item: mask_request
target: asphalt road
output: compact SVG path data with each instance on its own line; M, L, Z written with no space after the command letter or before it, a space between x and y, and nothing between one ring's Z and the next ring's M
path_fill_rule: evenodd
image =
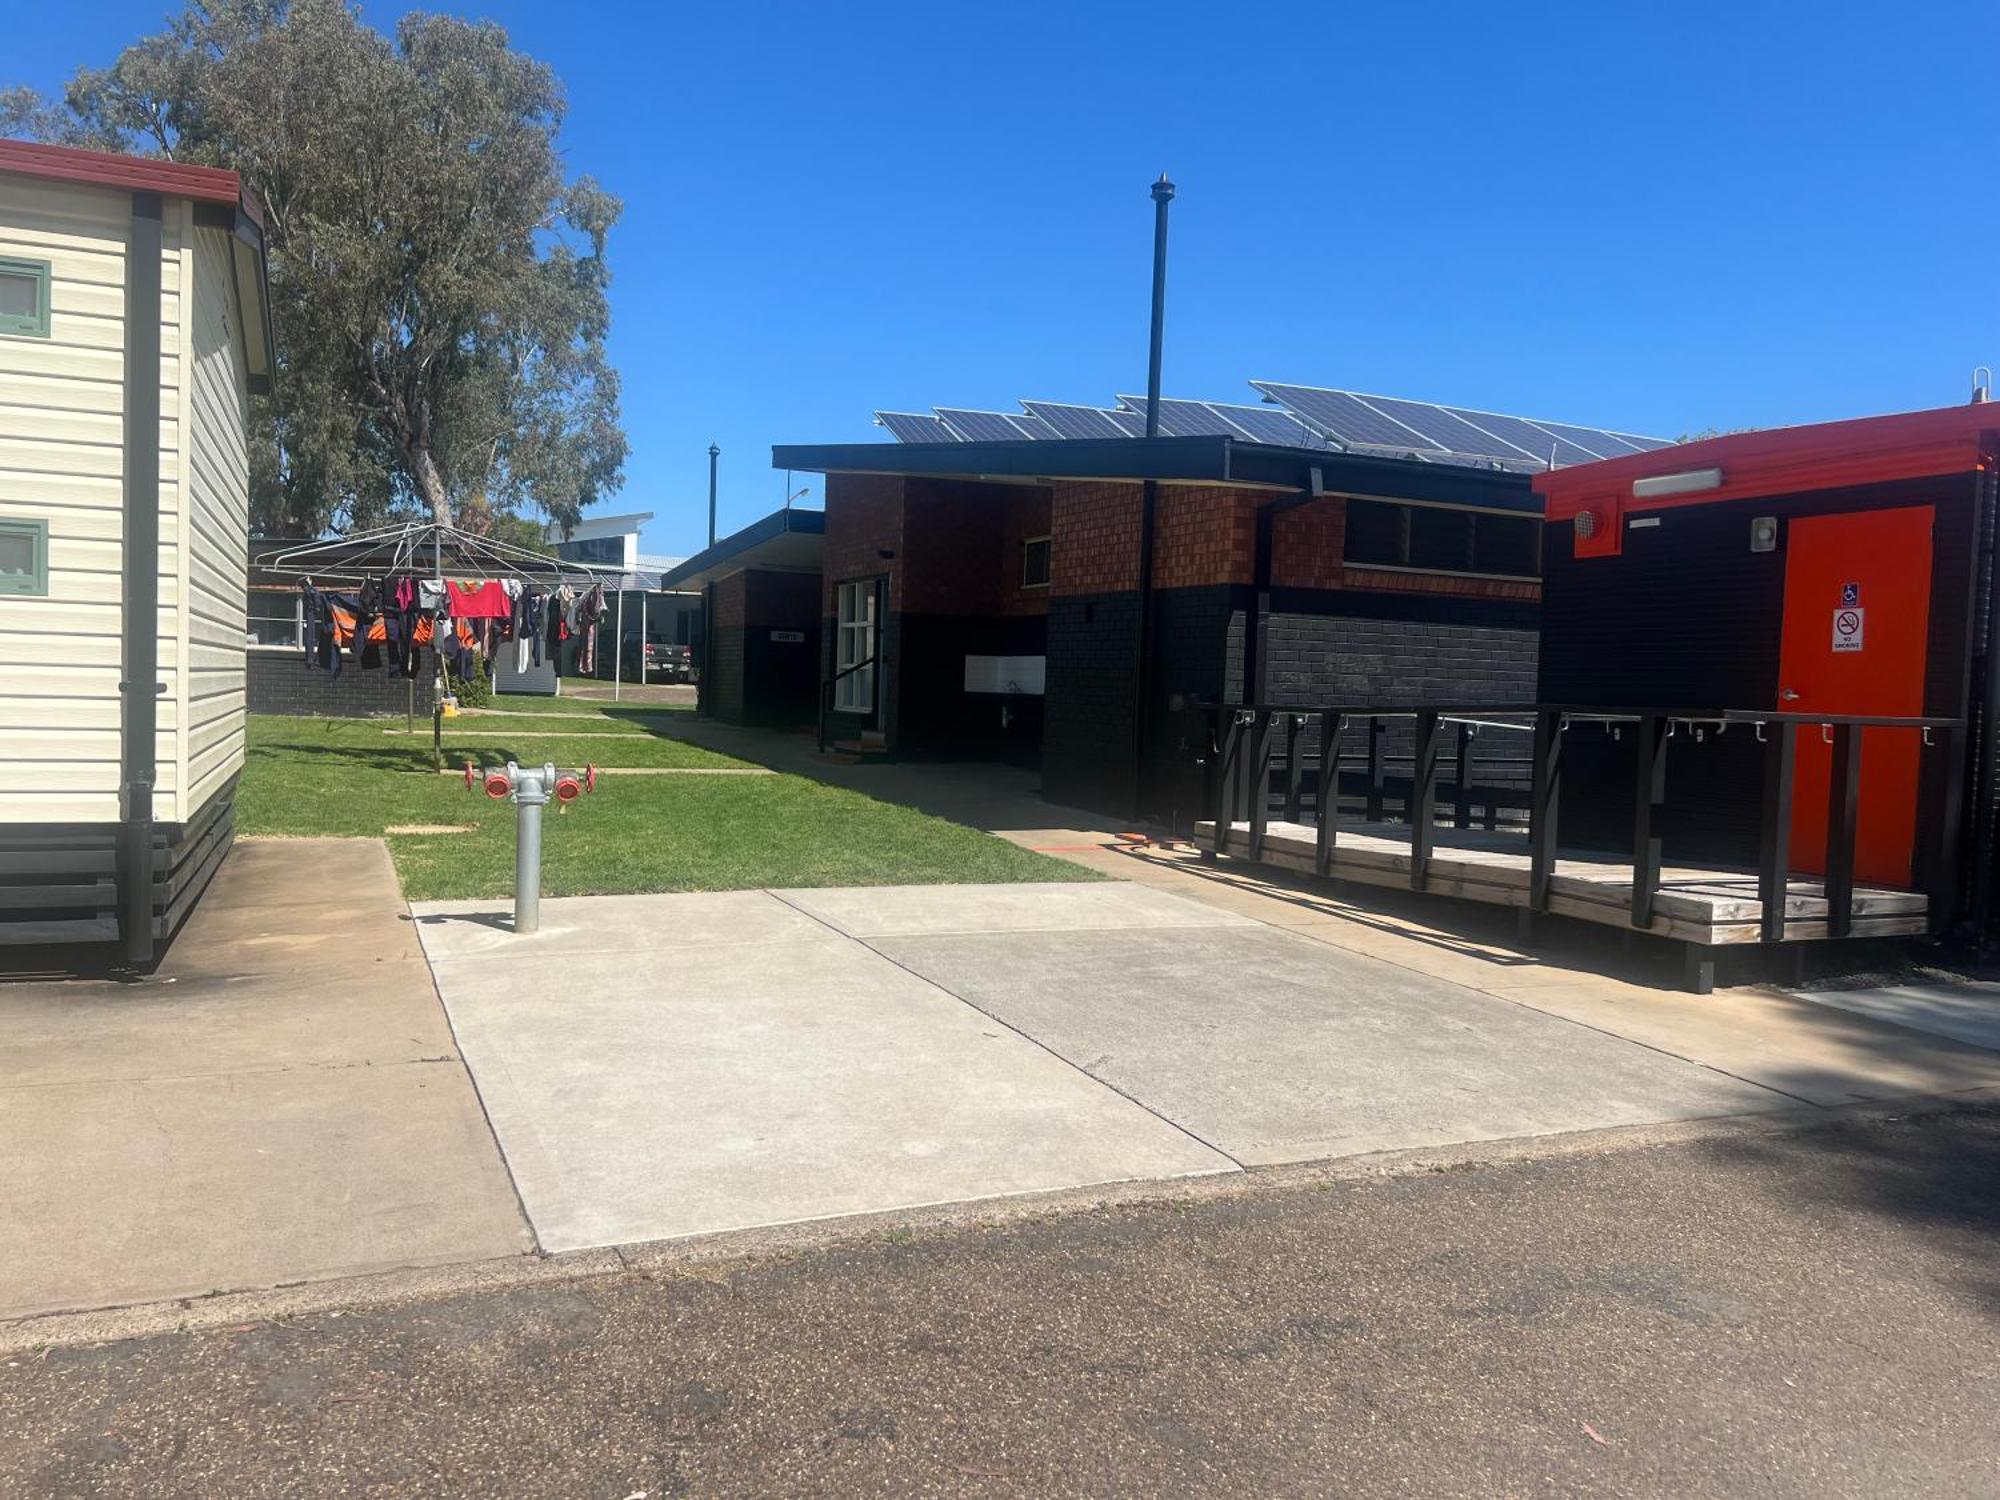
M497 1496L1194 1494L1811 1496L2000 1494L2000 1111L1973 1111L1508 1163L1385 1180L1243 1191L978 1229L935 1230L670 1276L606 1278L0 1358L0 1492L10 1496L465 1495Z

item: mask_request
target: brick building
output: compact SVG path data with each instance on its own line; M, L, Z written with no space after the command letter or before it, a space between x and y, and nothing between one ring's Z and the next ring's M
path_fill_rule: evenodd
M874 734L892 754L1004 758L1040 764L1045 796L1066 805L1187 822L1195 803L1196 704L1221 700L1290 704L1532 701L1536 685L1540 510L1523 471L1197 436L1056 441L918 442L776 448L775 466L826 475L819 672L844 735Z
M819 694L821 512L787 508L765 517L682 562L662 576L662 587L701 596L702 627L696 655L699 667L700 711L725 722L770 727L796 727L813 721Z

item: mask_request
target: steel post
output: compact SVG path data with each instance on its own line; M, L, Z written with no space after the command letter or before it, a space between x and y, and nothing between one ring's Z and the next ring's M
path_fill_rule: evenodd
M555 780L555 769L552 764L538 769L522 770L510 763L508 769L518 810L515 913L514 930L517 935L536 932L539 926L542 816Z

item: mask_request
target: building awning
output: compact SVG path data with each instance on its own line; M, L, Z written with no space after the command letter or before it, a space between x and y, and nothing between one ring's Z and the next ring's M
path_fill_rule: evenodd
M720 579L749 568L779 571L819 573L825 518L820 510L787 509L770 514L693 556L660 577L662 590L697 591Z
M1540 508L1526 475L1478 466L1283 447L1209 435L1186 437L927 443L886 442L826 445L782 445L773 448L773 468L807 472L925 477L1005 483L1086 480L1234 486L1296 494L1319 490L1335 494L1475 505L1537 513Z

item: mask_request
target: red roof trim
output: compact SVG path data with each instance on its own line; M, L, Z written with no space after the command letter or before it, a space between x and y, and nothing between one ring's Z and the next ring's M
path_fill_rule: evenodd
M239 206L262 228L261 209L234 171L155 159L0 138L0 172L127 190L148 190L197 201Z
M2000 451L2000 403L1968 404L1946 408L1728 435L1646 453L1537 474L1532 488L1544 498L1547 518L1561 521L1591 502L1620 498L1626 512L1668 508L1974 470ZM1631 491L1635 479L1719 468L1724 482L1718 489L1634 500Z

